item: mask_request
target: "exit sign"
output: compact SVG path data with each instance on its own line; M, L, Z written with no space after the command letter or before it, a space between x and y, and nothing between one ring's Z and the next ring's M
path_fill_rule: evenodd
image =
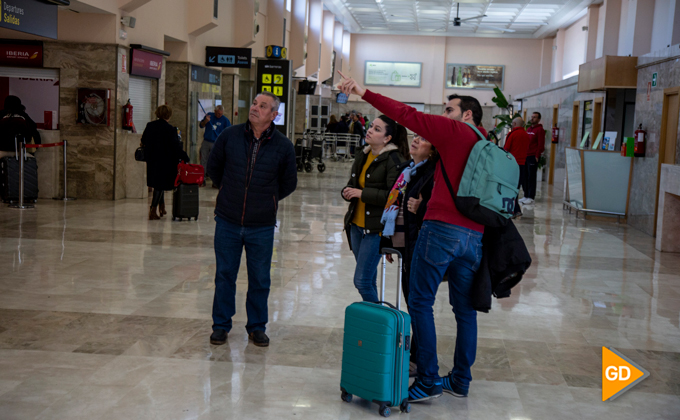
M652 87L656 87L657 86L658 74L656 71L652 76Z

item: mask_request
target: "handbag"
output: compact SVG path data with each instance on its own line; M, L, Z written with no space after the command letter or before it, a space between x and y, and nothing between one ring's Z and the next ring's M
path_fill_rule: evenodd
M141 162L145 162L145 151L143 146L141 146L137 148L135 152L135 160Z

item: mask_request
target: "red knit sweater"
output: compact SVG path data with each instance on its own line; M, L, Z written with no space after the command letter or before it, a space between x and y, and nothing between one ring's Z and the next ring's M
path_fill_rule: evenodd
M437 148L450 180L453 187L457 189L471 151L479 137L467 124L441 116L426 114L418 111L414 108L376 93L367 90L362 98L381 112L426 139ZM440 165L436 167L432 197L428 203L425 220L434 220L470 229L482 233L484 232L484 226L471 220L460 213L456 207L441 173Z

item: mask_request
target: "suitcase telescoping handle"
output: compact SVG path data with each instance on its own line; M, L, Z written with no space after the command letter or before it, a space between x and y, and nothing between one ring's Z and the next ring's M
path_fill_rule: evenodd
M400 252L395 249L391 248L381 248L382 260L382 279L380 292L379 299L379 303L383 303L394 308L393 306L386 302L384 297L385 293L386 275L386 256L389 254L396 254L398 262L398 280L396 300L396 309L400 311L401 302L402 268L402 256Z

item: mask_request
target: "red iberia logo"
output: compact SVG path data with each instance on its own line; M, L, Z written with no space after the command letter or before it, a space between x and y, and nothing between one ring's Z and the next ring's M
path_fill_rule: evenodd
M602 401L613 400L621 395L649 376L649 372L644 369L617 351L612 348L602 347Z

